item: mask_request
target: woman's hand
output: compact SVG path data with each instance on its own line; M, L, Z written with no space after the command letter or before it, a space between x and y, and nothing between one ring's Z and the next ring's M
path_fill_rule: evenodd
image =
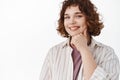
M89 49L87 44L88 40L87 35L87 30L84 30L84 32L76 35L72 36L71 43L74 47L75 46L80 53L81 54L83 66L84 68L83 67L84 71L83 69L84 72L83 72L85 80L89 80L95 70L97 66L97 65L90 50Z
M87 30L85 29L83 33L80 33L76 35L72 36L71 43L71 45L76 47L78 51L80 51L86 48L87 48L87 40L88 42L87 37Z

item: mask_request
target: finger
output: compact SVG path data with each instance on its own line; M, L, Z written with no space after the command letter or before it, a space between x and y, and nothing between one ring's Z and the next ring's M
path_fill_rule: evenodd
M75 47L74 42L75 41L71 40L70 45L73 47Z
M75 46L72 42L71 46L74 48L75 48Z
M83 33L84 36L87 37L87 29L85 29Z

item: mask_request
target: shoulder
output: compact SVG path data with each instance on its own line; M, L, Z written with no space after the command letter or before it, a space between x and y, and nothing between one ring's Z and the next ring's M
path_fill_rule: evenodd
M50 49L55 50L62 48L63 48L66 42L67 41L63 41L51 47Z
M57 44L52 46L49 50L48 53L52 54L50 53L56 53L60 52L63 48L68 42L68 40L64 40L66 41L63 41Z
M116 55L114 49L110 46L107 45L100 42L95 41L94 43L95 43L93 47L93 44L91 49L93 56L97 63L98 64L102 64L100 63L111 61L111 60L114 61L119 62L118 56Z
M100 42L98 42L94 40L93 44L94 42L94 45L93 50L95 56L96 54L96 57L103 57L100 59L104 59L102 58L106 59L110 59L117 58L116 53L115 55L114 49L110 46L107 45Z
M50 50L56 50L64 48L64 47L69 45L70 38L67 38L67 39L57 44L50 48Z
M67 41L62 41L64 42L61 42L55 45L49 49L47 54L47 58L53 63L62 56L64 55L66 49L63 48L66 42Z
M105 52L114 52L114 49L112 47L107 45L100 42L97 42L96 40L96 46Z
M111 52L115 50L112 48L112 47L102 43L97 41L94 39L92 39L91 46L95 49L97 49L101 51L110 51Z

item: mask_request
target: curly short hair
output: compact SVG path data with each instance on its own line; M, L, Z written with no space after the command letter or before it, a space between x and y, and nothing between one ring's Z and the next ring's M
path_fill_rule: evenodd
M64 25L64 14L67 8L71 6L78 6L80 11L86 16L87 27L88 33L90 36L90 37L93 36L98 36L100 34L101 30L104 26L102 21L100 20L99 15L97 12L97 9L93 3L92 4L90 0L65 0L62 5L62 8L60 12L60 17L59 17L57 30L61 35L61 36L65 37L69 37L69 35L66 31Z

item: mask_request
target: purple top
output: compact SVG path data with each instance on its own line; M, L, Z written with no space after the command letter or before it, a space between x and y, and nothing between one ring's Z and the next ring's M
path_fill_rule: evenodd
M73 71L73 80L77 80L77 79L81 65L82 62L80 53L75 47L71 47L73 48L72 54L73 64L74 65L73 68L74 68Z

